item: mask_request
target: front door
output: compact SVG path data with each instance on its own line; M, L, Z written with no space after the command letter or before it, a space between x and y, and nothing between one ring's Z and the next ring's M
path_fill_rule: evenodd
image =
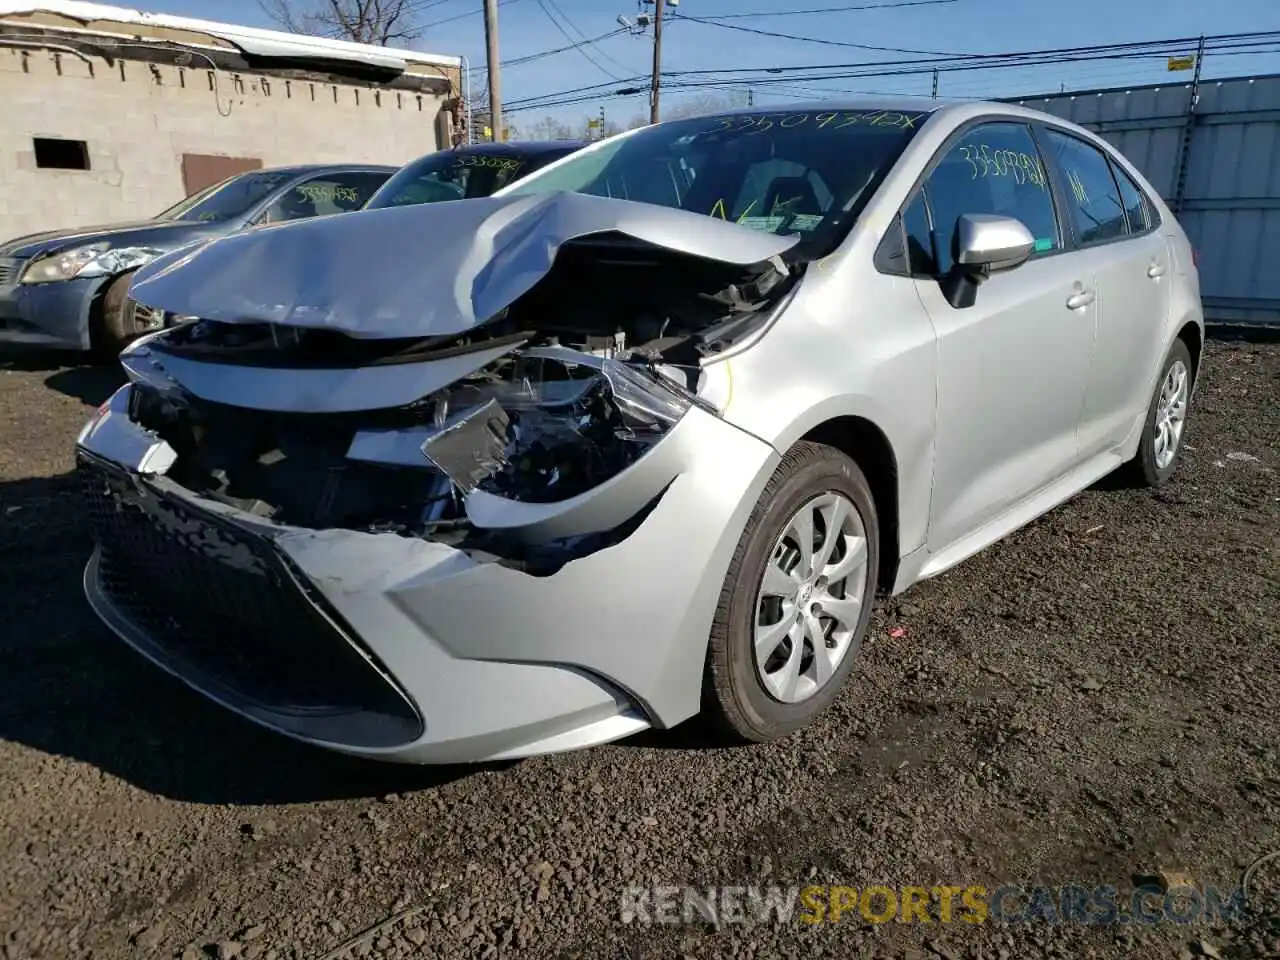
M1088 383L1097 315L1095 280L1079 257L1065 249L1045 168L1029 128L1022 123L998 122L975 126L950 147L922 187L933 235L923 242L931 245L937 276L952 268L952 238L959 215L986 212L1018 218L1037 240L1032 259L1015 269L994 274L979 286L975 305L957 310L945 299L936 279L917 279L917 289L936 331L939 375L937 430L928 548L937 553L1069 471L1080 460L1076 431Z

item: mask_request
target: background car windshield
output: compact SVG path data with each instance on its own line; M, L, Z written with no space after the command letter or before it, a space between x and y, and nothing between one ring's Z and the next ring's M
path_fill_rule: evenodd
M410 205L488 196L517 178L526 163L526 158L508 153L500 154L495 153L442 151L409 164L393 176L370 200L365 209Z
M242 175L231 178L213 187L195 194L159 215L156 219L195 222L221 222L243 216L278 189L295 178L298 173L290 172L262 172Z
M516 195L564 190L662 205L729 220L766 232L801 235L797 253L804 259L824 255L846 234L856 215L928 114L874 110L749 113L667 122L618 139L529 177L504 193Z

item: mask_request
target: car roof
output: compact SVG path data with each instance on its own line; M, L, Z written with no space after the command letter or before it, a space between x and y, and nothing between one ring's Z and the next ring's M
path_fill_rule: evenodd
M277 173L298 176L330 172L344 172L348 171L363 172L393 173L400 168L392 165L356 163L331 163L323 164L291 165L259 168L259 169L243 171L240 175L263 173Z
M1007 102L976 99L942 98L902 95L859 95L822 100L781 104L771 109L747 108L716 112L703 118L772 113L838 113L852 111L882 111L894 113L917 113L948 118L958 124L970 120L994 115L1019 118L1051 124L1074 131L1092 141L1102 143L1097 135L1064 118L1033 108Z
M802 101L780 104L768 108L748 107L725 111L716 111L713 116L749 115L765 113L795 113L799 112L828 113L851 111L879 110L902 113L932 113L950 105L975 102L904 95L857 95L814 101Z
M588 141L577 139L533 141L505 141L468 144L453 149L458 153L482 153L493 156L527 157L554 152L572 152L587 145Z

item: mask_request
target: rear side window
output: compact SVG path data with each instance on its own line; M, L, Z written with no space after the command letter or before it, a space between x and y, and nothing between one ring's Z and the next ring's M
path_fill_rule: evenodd
M1125 236L1128 231L1125 209L1107 157L1093 145L1056 130L1048 129L1045 134L1063 175L1069 214L1074 227L1077 241L1082 245L1099 243Z
M936 273L942 275L949 272L954 262L953 239L958 218L965 214L993 214L1016 218L1024 224L1035 239L1034 256L1061 248L1061 238L1045 168L1029 128L1025 124L1000 122L979 125L970 130L948 150L926 182L927 200L932 216Z
M1121 199L1125 209L1130 232L1135 234L1144 232L1152 227L1151 214L1144 194L1128 174L1118 165L1113 162L1112 167L1118 186Z

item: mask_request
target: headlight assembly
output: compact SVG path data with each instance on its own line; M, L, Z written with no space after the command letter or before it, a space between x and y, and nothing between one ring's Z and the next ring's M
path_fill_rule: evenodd
M71 280L80 277L93 277L108 276L134 269L145 264L163 251L142 247L129 247L112 249L104 242L59 251L33 260L22 273L19 282L23 284L36 284Z

